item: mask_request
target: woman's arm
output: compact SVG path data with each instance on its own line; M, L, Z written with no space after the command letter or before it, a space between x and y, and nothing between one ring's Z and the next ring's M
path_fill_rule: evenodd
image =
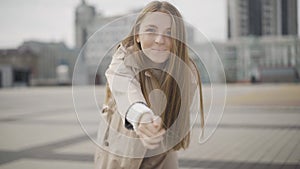
M113 55L111 63L105 74L108 82L109 87L115 100L117 105L117 109L120 114L122 118L126 128L131 129L136 129L140 118L144 113L148 113L153 114L152 110L147 106L145 99L142 93L140 84L134 71L133 68L124 64L124 60L127 53L124 47L120 46L114 55Z

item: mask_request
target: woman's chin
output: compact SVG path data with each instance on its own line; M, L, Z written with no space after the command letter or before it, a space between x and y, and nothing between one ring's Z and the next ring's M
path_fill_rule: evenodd
M155 59L151 58L153 59L150 58L152 62L156 63L157 64L161 64L166 62L168 58L167 57L165 58L159 58Z
M159 64L161 64L167 61L169 57L169 52L160 53L157 52L153 53L152 53L146 56L153 62Z

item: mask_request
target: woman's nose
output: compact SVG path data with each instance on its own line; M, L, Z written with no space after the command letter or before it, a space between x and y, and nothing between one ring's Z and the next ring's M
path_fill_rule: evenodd
M165 43L164 42L164 36L161 34L157 34L155 38L155 42L159 44Z

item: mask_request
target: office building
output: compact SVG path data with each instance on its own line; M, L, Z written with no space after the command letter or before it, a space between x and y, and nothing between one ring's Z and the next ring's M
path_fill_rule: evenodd
M259 36L257 37L266 36L275 36L294 35L298 35L297 10L297 0L228 0L227 6L228 10L228 38L233 39L250 36Z

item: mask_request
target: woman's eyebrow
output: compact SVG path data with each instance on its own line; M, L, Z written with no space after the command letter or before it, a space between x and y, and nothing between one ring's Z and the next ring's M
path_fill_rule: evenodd
M145 27L149 27L158 28L156 25L148 24L150 25L146 25Z
M145 26L146 28L149 27L158 29L159 28L155 25L149 24L151 25L147 25ZM169 28L164 29L166 30L171 30L170 26Z

